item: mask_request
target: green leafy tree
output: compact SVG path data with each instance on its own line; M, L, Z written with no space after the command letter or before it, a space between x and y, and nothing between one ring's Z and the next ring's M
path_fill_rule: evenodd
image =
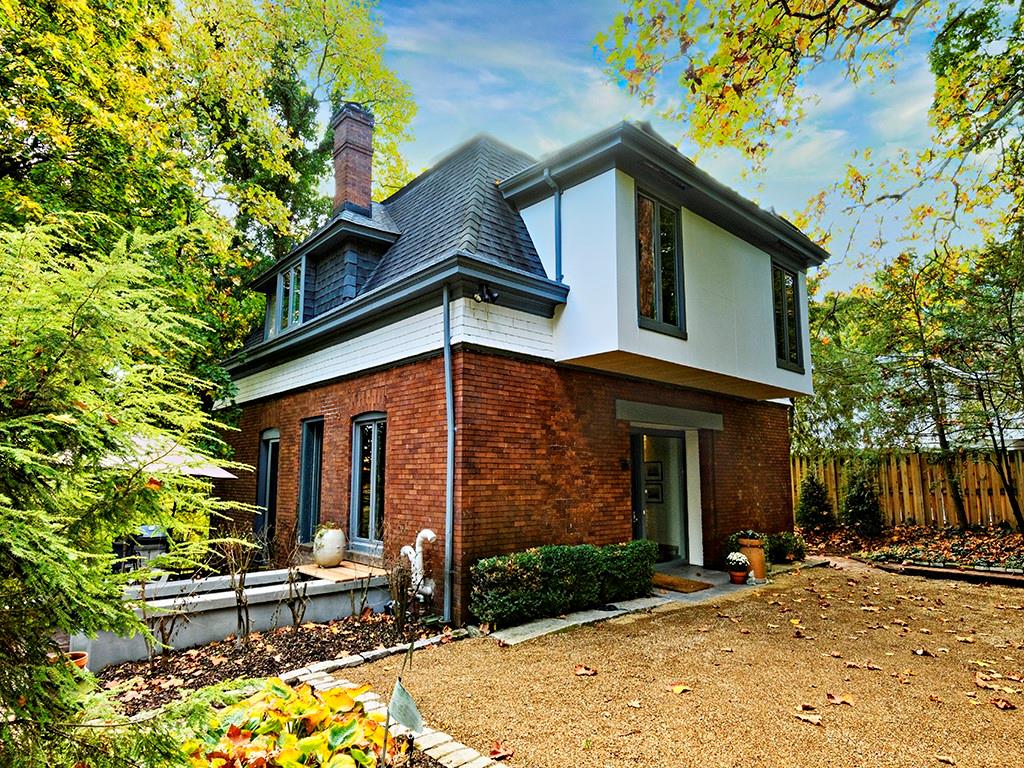
M996 233L1017 219L1024 200L1022 125L1024 121L1024 75L1022 5L994 0L760 0L625 0L624 9L595 41L606 60L609 73L645 103L656 105L662 116L677 123L700 148L736 147L758 168L780 135L787 136L813 105L813 96L800 86L811 73L838 65L851 82L885 84L899 60L922 49L936 80L930 114L931 141L921 152L874 156L868 147L816 202L815 210L824 210L826 196L858 213L873 208L881 217L896 212L906 226L907 235L942 240L967 217ZM927 185L928 195L915 194Z
M402 182L408 175L397 149L415 112L408 87L383 64L384 35L371 5L357 0L290 0L271 4L245 0L130 0L126 2L7 0L0 2L0 123L0 224L20 226L62 211L102 213L90 235L109 250L125 228L154 234L177 228L178 236L155 250L151 277L169 290L168 299L178 311L204 320L190 332L197 343L184 350L187 368L209 383L208 403L230 392L230 383L216 363L244 339L261 311L260 303L243 289L248 278L322 222L330 207L318 187L329 171L329 147L317 119L342 99L363 102L376 113L374 177L382 191Z
M144 630L131 604L121 601L127 576L114 572L113 540L136 533L141 523L160 524L167 532L176 557L193 562L204 553L207 521L231 509L211 497L208 482L173 470L168 453L212 462L202 447L217 443L216 426L204 413L196 393L202 387L170 350L191 345L196 322L171 308L166 290L152 284L153 264L167 240L138 233L123 235L109 252L96 250L76 232L96 226L96 219L78 216L20 230L0 229L0 291L5 307L0 320L0 602L0 757L3 766L70 764L81 758L89 765L114 765L135 754L134 738L148 738L149 731L84 727L83 694L89 681L76 676L67 664L49 662L56 635L110 631L126 635Z

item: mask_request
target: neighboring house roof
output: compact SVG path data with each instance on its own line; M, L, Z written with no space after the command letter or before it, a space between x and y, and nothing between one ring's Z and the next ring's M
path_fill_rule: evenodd
M521 216L504 199L497 187L498 182L533 164L533 158L486 135L480 135L455 149L428 171L382 203L402 234L396 243L388 249L365 286L366 290L377 288L458 252L542 277L546 274Z

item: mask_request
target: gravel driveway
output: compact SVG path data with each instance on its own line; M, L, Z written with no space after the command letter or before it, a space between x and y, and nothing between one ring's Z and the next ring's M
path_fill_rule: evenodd
M495 739L514 749L513 766L683 766L755 768L762 766L1019 766L1024 749L1024 694L997 689L1024 690L1024 591L897 576L863 568L809 570L785 575L767 588L706 606L659 609L505 648L488 639L468 640L417 653L404 679L428 723L486 754ZM384 692L392 687L398 662L391 659L347 671L349 678ZM594 677L573 674L577 663L596 669ZM1001 699L1020 708L1003 710L991 701ZM665 689L677 683L692 690L677 693Z

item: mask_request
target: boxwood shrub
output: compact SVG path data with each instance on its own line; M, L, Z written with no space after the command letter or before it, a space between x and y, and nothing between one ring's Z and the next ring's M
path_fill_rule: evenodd
M470 610L478 619L497 625L506 626L537 618L548 617L649 594L658 550L654 542L641 540L601 547L590 545L549 545L505 555L482 559L473 565Z

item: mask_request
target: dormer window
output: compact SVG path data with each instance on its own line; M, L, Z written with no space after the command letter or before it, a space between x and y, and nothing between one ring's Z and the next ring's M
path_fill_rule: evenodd
M265 326L267 339L273 338L283 331L301 324L303 315L303 263L300 261L277 275L276 292L268 295Z

